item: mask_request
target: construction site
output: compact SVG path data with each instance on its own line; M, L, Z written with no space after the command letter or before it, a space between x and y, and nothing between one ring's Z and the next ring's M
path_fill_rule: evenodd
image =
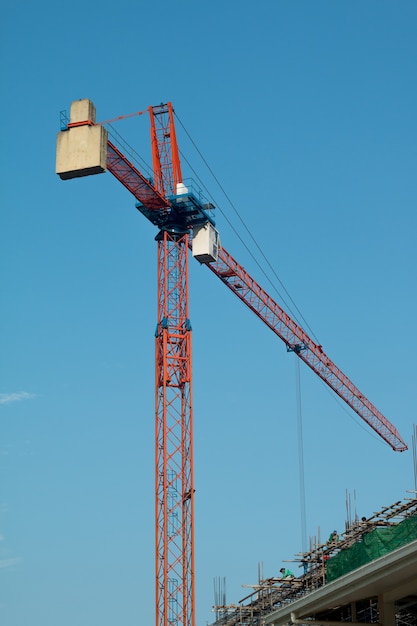
M152 172L146 172L125 155L114 137L110 140L112 120L97 124L95 107L89 99L72 102L70 118L61 117L61 129L57 138L56 172L63 181L109 171L136 199L136 209L157 228L156 241L158 252L158 319L155 337L155 554L156 626L195 626L194 481L191 339L191 326L189 318L188 262L189 250L196 260L207 268L284 343L288 352L292 352L375 433L396 452L404 452L408 447L397 430L334 363L319 343L310 337L224 248L214 221L214 204L183 178L175 129L175 115L171 103L150 107L133 115L149 114L151 124ZM256 626L298 624L313 624L319 626L372 623L384 626L415 626L417 622L417 504L416 491L403 500L385 506L367 517L348 519L343 534L323 542L320 537L310 539L310 549L296 555L282 577L264 578L260 570L256 584L243 584L252 591L234 604L228 604L220 587L214 608L215 618L213 626Z
M290 569L282 568L282 577L260 578L255 585L242 585L253 588L252 592L234 604L218 604L213 607L217 618L212 626L263 626L268 624L279 626L290 624L314 624L318 626L334 626L342 623L359 624L367 623L403 626L415 626L417 622L417 499L415 492L403 500L382 508L369 517L347 521L345 531L322 544L318 538L311 538L310 551L297 554L289 565ZM225 592L220 581L215 595L218 601L225 600Z

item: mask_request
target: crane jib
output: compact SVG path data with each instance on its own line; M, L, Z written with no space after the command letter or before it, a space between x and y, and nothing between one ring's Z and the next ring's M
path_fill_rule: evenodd
M396 429L350 380L330 359L325 353L320 345L316 344L305 332L254 280L233 258L225 249L220 248L218 262L207 264L211 271L215 274L277 335L282 339L289 349L293 351L384 440L396 451L406 451L408 447L401 437Z

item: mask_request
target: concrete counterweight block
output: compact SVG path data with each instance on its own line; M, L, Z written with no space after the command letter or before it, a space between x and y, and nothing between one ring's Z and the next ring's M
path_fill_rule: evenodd
M95 125L96 110L92 101L88 99L80 99L71 103L70 116L70 128L59 133L57 137L56 172L62 179L68 179L106 172L107 150L107 132L102 125ZM72 127L71 124L79 124Z
M94 104L91 100L87 99L82 99L71 102L70 110L70 123L91 122L95 125L96 119L96 109Z
M56 172L62 180L68 179L106 172L107 152L107 131L103 126L97 125L83 125L70 128L57 134Z

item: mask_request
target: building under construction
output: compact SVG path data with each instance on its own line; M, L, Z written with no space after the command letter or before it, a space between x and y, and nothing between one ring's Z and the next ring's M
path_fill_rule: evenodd
M414 492L413 496L383 508L369 517L346 522L346 532L323 543L312 540L310 550L296 555L294 560L302 575L288 575L286 571L281 578L259 578L257 585L248 585L254 590L236 604L217 604L214 608L216 619L212 626L285 626L289 624L313 624L319 626L337 626L342 623L355 624L371 623L383 626L417 626L417 498Z

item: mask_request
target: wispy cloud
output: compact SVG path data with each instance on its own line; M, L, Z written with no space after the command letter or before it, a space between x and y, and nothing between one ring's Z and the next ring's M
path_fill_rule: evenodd
M30 399L35 397L36 395L28 392L22 391L23 392L5 393L0 393L0 405L4 404L8 404L24 400Z
M19 558L10 558L6 559L0 559L0 568L5 568L13 566L21 562L21 559Z

